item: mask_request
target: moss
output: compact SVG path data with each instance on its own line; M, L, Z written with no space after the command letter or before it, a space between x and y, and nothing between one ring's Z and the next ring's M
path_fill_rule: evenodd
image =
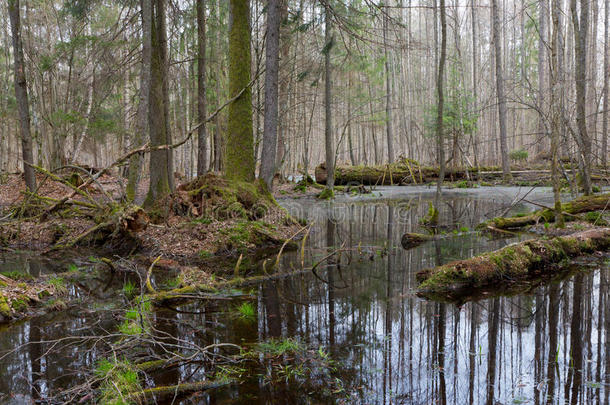
M7 318L11 318L12 314L12 310L10 305L6 297L2 295L0 295L0 318L2 317Z
M500 282L507 280L511 282L528 277L532 271L548 271L554 269L551 265L563 262L568 258L606 248L610 245L610 230L592 230L564 237L559 237L548 240L531 240L511 245L499 250L481 255L468 260L454 262L418 273L417 278L420 283L420 289L427 291L442 291L455 288L478 287Z
M334 198L334 190L331 188L324 188L324 190L320 193L317 196L318 199L325 200L329 200Z
M227 178L253 183L255 175L255 167L253 137L252 108L250 81L251 62L250 41L249 2L234 0L230 0L229 4L232 21L229 33L229 95L234 96L243 92L236 100L229 104L226 152L226 174Z
M10 304L14 311L19 312L23 312L27 310L29 306L29 303L30 299L26 296L22 295L17 298L12 300Z

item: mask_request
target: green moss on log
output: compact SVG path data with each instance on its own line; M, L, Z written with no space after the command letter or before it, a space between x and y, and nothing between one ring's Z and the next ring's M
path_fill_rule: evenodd
M549 208L545 208L524 216L504 217L497 217L478 226L483 229L488 226L492 226L499 229L505 229L518 228L542 222L554 222L555 218L554 210ZM562 212L573 215L610 208L610 194L603 194L592 196L584 196L562 205Z
M588 230L547 240L536 239L510 245L502 249L465 260L454 261L445 265L419 272L416 276L420 286L420 291L433 292L438 292L481 287L500 284L524 279L541 272L554 272L552 265L558 263L565 259L600 250L604 250L610 247L610 228Z

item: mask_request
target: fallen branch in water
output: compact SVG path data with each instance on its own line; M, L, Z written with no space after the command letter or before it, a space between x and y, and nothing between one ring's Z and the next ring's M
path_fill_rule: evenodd
M537 224L541 221L548 222L554 222L555 218L555 213L553 209L549 208L545 208L534 212L528 215L511 217L498 217L479 225L479 228L485 228L490 225L498 229L503 229L520 228L525 226ZM573 217L577 214L593 211L603 210L607 208L610 202L610 194L600 194L602 195L584 196L562 205L562 212Z
M433 292L452 291L476 288L493 285L497 286L503 283L526 279L541 273L551 273L556 270L552 265L566 259L593 252L610 248L610 227L583 231L566 236L557 237L552 239L535 239L509 245L499 250L483 254L469 259L456 261L431 269L424 270L416 274L416 278L420 283L419 290L423 292Z

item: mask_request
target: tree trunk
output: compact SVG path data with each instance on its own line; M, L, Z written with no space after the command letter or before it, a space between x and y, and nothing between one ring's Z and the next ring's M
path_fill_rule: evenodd
M269 0L267 8L266 62L265 83L265 93L263 146L261 160L260 177L266 184L269 190L272 190L276 164L277 141L278 119L278 80L280 19L279 0Z
M507 143L506 112L506 99L504 93L502 55L500 37L500 26L498 5L496 0L491 0L492 4L491 10L492 14L492 23L493 39L495 54L496 80L496 88L498 104L500 139L500 145L502 164L503 175L505 181L509 181L511 177Z
M547 36L547 29L548 13L547 0L539 0L539 22L538 61L538 108L539 110L536 149L536 154L540 154L545 150L544 146L546 142L546 130L545 115L546 107L545 103L546 87L547 51L547 45L548 41Z
M388 162L393 164L394 160L393 134L392 131L392 97L390 65L388 47L387 41L388 21L389 16L386 14L390 11L385 7L383 15L383 40L385 61L386 95L386 133L388 153Z
M201 177L208 169L208 163L207 159L208 155L207 145L206 110L206 23L205 0L196 0L198 36L197 79L198 87L198 119L200 126L198 130L198 144L197 167L197 175Z
M251 182L255 179L255 165L253 139L252 107L250 81L251 58L250 45L250 13L249 0L230 0L229 49L229 93L231 98L242 92L240 96L229 105L227 134L225 175L232 179Z
M330 10L328 5L325 6L325 45L323 50L325 65L325 146L326 162L327 176L326 187L331 190L334 188L334 175L335 159L334 142L332 130L332 110L331 101L332 103L331 89L332 85L330 52L333 46L333 39L331 32Z
M153 7L153 14L151 28L151 74L149 120L150 140L151 147L170 144L167 129L167 109L165 104L164 89L167 78L166 50L165 35L161 32L165 27L165 0L154 0ZM156 150L151 152L150 159L150 183L148 193L144 204L148 207L156 205L160 200L171 192L170 176L172 175L168 150Z
M135 149L143 145L144 135L148 130L148 126L150 98L151 72L151 49L152 27L152 0L141 0L142 40L142 56L140 80L139 102L136 117L135 132L131 139L130 149ZM134 201L137 191L143 160L143 156L135 155L130 158L129 162L128 183L126 189L126 196L128 201Z
M574 38L575 64L576 100L576 114L577 132L575 138L580 151L581 170L582 184L585 194L589 195L592 191L590 172L591 158L591 141L587 132L586 117L586 76L587 54L587 42L589 6L588 0L581 0L580 5L580 20L578 13L576 0L570 0Z
M559 227L563 227L564 221L560 197L560 183L558 167L559 144L561 135L561 118L563 102L563 86L560 80L560 60L559 53L564 51L560 46L560 7L559 0L552 0L552 7L553 31L551 45L551 98L550 102L551 114L551 173L554 202L555 215ZM541 104L538 108L543 108Z
M604 64L603 95L604 103L603 101L602 130L601 162L604 168L607 168L608 140L608 115L610 107L610 103L609 99L610 95L609 87L610 75L610 47L609 43L610 39L610 32L609 28L610 22L609 15L610 17L610 0L605 0L604 29Z
M8 7L11 26L14 57L14 81L15 93L19 114L19 119L22 150L22 155L26 188L30 191L34 192L36 188L36 181L34 169L27 164L34 164L33 158L32 141L30 130L30 118L28 94L23 50L22 45L20 25L20 5L19 0L8 0Z
M437 85L437 95L438 99L436 123L437 149L439 169L439 178L437 182L437 195L440 195L441 186L444 180L445 170L444 137L443 115L444 113L444 80L446 56L447 34L447 28L446 19L445 0L440 0L441 43L440 55L438 64Z

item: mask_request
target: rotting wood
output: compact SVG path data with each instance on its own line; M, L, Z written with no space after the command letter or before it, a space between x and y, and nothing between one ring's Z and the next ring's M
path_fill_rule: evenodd
M534 239L509 245L499 250L483 254L469 259L456 261L417 273L416 277L419 283L419 292L442 292L484 287L492 285L496 286L536 276L542 273L552 273L556 271L556 267L552 266L566 259L601 250L607 250L610 246L610 228L596 228L546 240L542 239Z
M539 223L540 221L547 222L554 222L555 218L554 210L550 208L545 208L524 216L504 217L497 217L478 226L482 229L491 226L498 229L504 229L519 228ZM584 196L562 205L562 212L571 216L587 212L602 210L610 208L610 193L590 196Z
M433 167L422 167L415 161L404 159L388 165L362 166L336 165L335 170L335 185L359 184L370 185L393 185L427 183L437 181L439 174L439 168ZM482 181L501 181L504 173L497 167L470 167L468 168L446 168L446 179L455 181L460 180L468 180L475 175ZM542 169L532 169L528 170L512 170L513 181L550 181L550 170ZM316 166L315 173L315 179L318 184L326 184L327 174L325 163ZM597 171L601 174L594 178L599 181L608 181L602 170ZM567 169L568 173L572 171Z
M192 383L184 383L171 386L162 386L144 389L138 392L133 393L128 396L130 402L141 403L155 403L175 397L178 397L196 392L219 388L226 386L233 382L230 380L224 380L220 381L204 381Z

